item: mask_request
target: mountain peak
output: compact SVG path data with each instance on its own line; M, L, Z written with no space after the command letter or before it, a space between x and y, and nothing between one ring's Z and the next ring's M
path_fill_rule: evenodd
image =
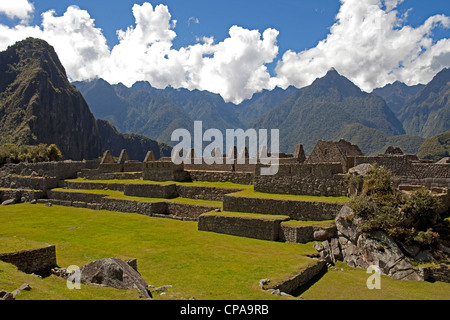
M311 84L310 88L313 88L317 90L321 90L327 92L330 90L337 90L341 94L345 96L352 95L360 95L362 92L360 88L343 75L339 74L335 68L331 68L322 78L318 78Z

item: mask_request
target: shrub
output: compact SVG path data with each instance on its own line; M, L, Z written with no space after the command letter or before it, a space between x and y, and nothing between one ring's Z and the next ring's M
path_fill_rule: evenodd
M350 202L350 206L356 215L362 218L361 231L368 233L378 230L382 230L395 239L406 243L410 245L414 244L423 247L429 247L435 245L439 242L439 234L435 232L431 229L439 219L439 211L442 203L425 188L418 189L409 196L404 196L400 193L394 190L392 181L390 176L390 172L382 167L375 167L369 171L365 177L363 183L364 187L361 195L353 197Z
M0 148L0 166L8 162L14 163L25 162L33 162L54 161L58 161L62 159L62 155L60 151L55 144L48 146L44 144L34 145L23 145L7 144L3 144Z

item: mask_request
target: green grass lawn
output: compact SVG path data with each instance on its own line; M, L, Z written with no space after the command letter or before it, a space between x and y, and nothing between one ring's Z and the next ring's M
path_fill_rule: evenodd
M193 297L197 299L281 299L258 288L259 280L265 278L277 279L288 276L312 261L306 255L314 252L311 245L302 245L265 241L198 231L196 222L180 221L170 219L154 218L141 215L84 209L70 207L21 204L12 206L0 206L0 237L2 245L1 250L5 252L43 246L50 244L56 244L58 266L65 267L72 265L81 266L98 259L110 257L125 259L137 258L139 271L147 282L155 286L169 285L173 286L165 296L155 296L155 299L165 298L186 299ZM23 294L23 298L30 299L51 298L64 299L72 299L76 293L66 288L64 281L53 276L40 280L24 274L7 269L2 265L0 275L0 288L14 289L31 279L37 289ZM108 291L97 290L88 287L96 292L87 292L79 299L94 299L123 298L124 293L112 294ZM129 298L135 298L137 293L131 292Z
M259 290L258 283L260 279L267 278L274 280L285 278L312 263L312 259L306 256L316 253L311 243L301 244L273 242L199 231L195 222L150 217L136 214L93 210L72 207L21 204L10 206L0 206L0 253L40 247L52 244L56 245L58 266L65 267L72 265L81 266L98 259L110 257L125 259L137 258L139 272L147 282L155 286L172 285L165 295L154 294L154 299L187 299L191 297L200 300L288 299ZM365 286L368 275L365 270L353 269L340 262L335 270L331 269L315 284L301 294L303 299L449 299L450 284L403 281L398 281L382 276L381 290L370 290ZM68 290L64 280L53 276L42 279L17 271L12 265L0 262L0 289L13 290L25 282L30 284L33 290L19 294L18 299L137 299L139 295L136 290L120 290L82 285L82 290Z

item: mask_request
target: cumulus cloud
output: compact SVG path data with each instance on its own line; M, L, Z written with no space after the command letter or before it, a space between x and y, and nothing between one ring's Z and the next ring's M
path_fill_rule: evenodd
M140 80L147 80L156 88L172 87L205 90L220 94L225 100L237 103L264 89L272 89L276 86L284 87L291 85L302 87L309 84L315 79L322 76L332 67L367 91L393 81L398 80L411 84L428 82L442 68L450 66L450 39L443 39L434 43L431 37L435 27L450 28L450 20L446 16L436 15L427 19L424 24L415 28L407 25L407 12L402 15L395 9L404 0L341 0L341 7L327 37L318 43L316 47L299 52L286 51L276 66L276 76L271 76L266 66L278 57L277 30L270 28L263 31L246 29L238 26L230 27L228 38L218 41L212 37L198 37L197 43L177 49L173 49L176 22L165 5L137 4L132 7L135 23L124 30L117 30L118 44L110 49L102 32L88 12L75 6L69 7L63 15L58 17L53 9L43 13L41 26L30 26L24 21L34 13L32 5L27 1L8 1L8 3L22 3L21 9L26 9L25 3L31 5L31 11L9 10L0 0L0 13L8 13L8 17L17 17L23 21L12 28L0 24L0 50L4 50L9 45L30 36L44 39L54 46L71 80L86 80L101 77L111 83L121 82L129 86ZM189 23L196 23L193 16Z
M433 29L439 27L450 28L450 18L443 15L436 15L428 18L423 25L414 28L405 24L407 13L401 16L396 9L403 0L341 0L341 6L336 18L335 24L330 28L330 32L324 40L320 41L316 47L297 53L289 50L284 54L276 69L277 75L277 84L283 87L293 84L299 88L309 84L316 78L324 75L331 67L335 67L339 72L347 77L364 90L368 91L399 79L408 84L427 83L438 72L445 67L450 66L450 47L449 39L442 39L435 44L431 38Z
M30 19L34 10L34 5L27 0L0 0L0 14L3 14L12 19L17 18L21 20L24 24Z

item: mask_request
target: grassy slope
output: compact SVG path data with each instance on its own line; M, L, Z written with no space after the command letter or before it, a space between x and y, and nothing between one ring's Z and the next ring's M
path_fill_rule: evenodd
M139 270L148 283L157 286L173 284L166 297L206 299L271 299L276 297L258 289L259 280L265 278L277 279L291 274L312 260L304 255L313 253L312 245L302 245L265 241L198 231L196 222L183 222L169 219L153 218L141 215L92 210L69 207L22 204L20 205L0 207L0 237L2 241L2 252L55 243L57 250L57 261L62 268L71 265L81 266L94 260L109 257L116 257L124 259L137 258ZM74 293L66 289L64 281L51 277L38 282L37 288L21 296L27 299L40 299L45 291L44 299L72 299ZM10 272L0 272L0 288L13 289L28 281L30 276L16 274ZM98 291L98 295L85 293L88 298L110 298L109 292ZM111 298L123 298L111 294Z
M305 255L315 253L311 244L297 244L266 241L198 231L196 222L184 222L168 219L153 218L141 215L92 210L69 207L22 204L13 206L0 206L0 238L4 252L55 244L57 248L57 261L62 268L73 264L81 266L94 260L107 257L116 257L124 259L137 258L139 270L148 283L157 286L170 284L174 286L163 296L155 295L154 299L180 299L192 297L199 299L281 299L258 289L258 281L263 278L278 279L288 276L313 261ZM338 262L337 269L332 269L301 296L306 299L449 299L450 284L404 281L396 281L382 275L381 290L369 290L366 286L367 275L364 270L354 269ZM10 264L0 263L0 287L11 291L27 281L34 289L19 294L18 299L135 299L139 296L135 290L126 291L86 286L76 291L67 289L64 280L52 276L42 280L17 271Z

